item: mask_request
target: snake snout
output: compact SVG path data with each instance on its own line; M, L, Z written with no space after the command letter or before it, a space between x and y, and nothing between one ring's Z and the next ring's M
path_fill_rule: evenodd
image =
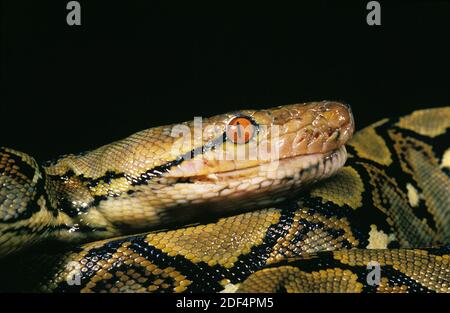
M343 146L351 139L354 129L354 119L349 105L340 102L328 101L316 102L291 107L292 117L293 120L298 120L299 127L292 130L296 137L293 141L291 155L289 156L323 153L327 153Z
M336 140L339 146L344 145L347 141L351 139L354 131L354 120L352 112L350 105L345 103L339 102L325 102L325 112L322 113L322 115L326 120L326 127L330 128L335 131L328 137L336 136L337 134Z

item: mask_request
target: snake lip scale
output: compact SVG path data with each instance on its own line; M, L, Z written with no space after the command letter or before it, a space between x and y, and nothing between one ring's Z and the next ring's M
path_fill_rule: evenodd
M274 176L281 177L288 176L292 178L297 175L300 182L308 182L306 173L309 173L309 176L313 177L315 181L330 176L335 173L338 169L344 165L347 158L347 152L344 145L336 149L329 152L304 155L289 157L256 166L260 171L265 168L272 169ZM213 175L208 175L208 178L216 179L225 178L231 176L242 175L245 170L254 170L256 167L252 167L244 170L233 170L225 172L220 172ZM282 167L289 167L289 174L280 173L284 168Z

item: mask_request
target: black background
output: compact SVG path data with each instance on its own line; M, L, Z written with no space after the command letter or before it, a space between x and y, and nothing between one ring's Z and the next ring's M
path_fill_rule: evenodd
M91 149L149 127L188 120L195 116L206 116L241 108L260 108L290 103L327 99L344 101L352 105L358 129L383 117L407 113L417 108L450 105L450 1L382 1L382 26L367 26L366 21L366 1L300 1L293 5L253 3L226 5L211 1L206 3L139 1L81 1L82 26L67 26L66 21L66 1L2 1L1 20L1 63L0 144L27 152L42 161L63 154Z
M113 312L119 311L132 312L144 311L148 312L161 311L190 312L267 312L312 311L316 310L331 311L341 308L347 312L382 312L388 309L405 312L421 310L425 312L430 310L430 303L436 308L446 307L448 300L447 295L443 294L328 294L207 294L137 294L124 293L115 295L101 294L6 294L5 301L14 301L16 309L30 309L34 310L38 307L43 308L47 312L56 312L60 313L62 309L71 312L79 312L81 308L89 308L90 310L103 312L107 310ZM267 297L273 298L274 307L270 308L241 307L225 308L220 307L222 297L234 299L256 297L260 298ZM206 311L196 308L176 308L177 301L184 298L191 300L208 300L220 304Z

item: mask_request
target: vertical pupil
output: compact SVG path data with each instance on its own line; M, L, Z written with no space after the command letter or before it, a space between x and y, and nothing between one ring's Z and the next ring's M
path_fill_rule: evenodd
M241 138L241 125L238 120L236 124L237 126L237 137L240 138Z
M232 127L226 132L230 132L228 134L228 138L232 139L234 143L247 143L253 135L253 129L251 123L248 119L242 118L236 118L231 121L229 125Z

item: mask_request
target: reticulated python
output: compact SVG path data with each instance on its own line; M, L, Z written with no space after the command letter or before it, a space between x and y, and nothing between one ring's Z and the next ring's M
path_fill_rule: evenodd
M23 153L7 148L0 148L0 291L102 292L260 292L450 292L449 149L450 107L421 110L400 118L382 120L356 133L350 141L353 131L353 118L347 106L332 101L284 106L260 111L247 110L220 115L203 120L202 132L195 132L195 122L152 128L85 154L65 156L39 167L34 159ZM379 279L368 278L372 268L379 268ZM236 158L241 147L245 158Z

